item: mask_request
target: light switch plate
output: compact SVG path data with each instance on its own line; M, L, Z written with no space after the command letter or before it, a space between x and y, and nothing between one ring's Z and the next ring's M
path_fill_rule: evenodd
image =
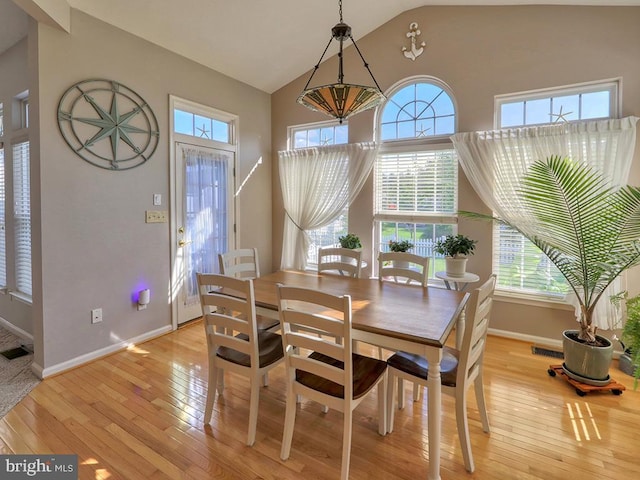
M156 206L160 206L162 203L162 195L158 193L157 193L153 195L153 205Z

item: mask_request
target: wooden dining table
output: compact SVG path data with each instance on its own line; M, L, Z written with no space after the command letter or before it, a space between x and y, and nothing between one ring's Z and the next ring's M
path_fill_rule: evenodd
M259 314L274 317L278 316L277 284L281 284L313 289L336 295L350 294L352 301L352 339L392 350L400 350L422 355L429 360L428 395L428 406L429 464L427 476L428 480L440 480L441 398L442 397L440 367L445 343L454 326L459 319L469 297L468 293L429 287L396 284L391 282L380 282L376 279L360 279L335 275L319 275L315 273L295 271L278 271L253 280L256 306Z

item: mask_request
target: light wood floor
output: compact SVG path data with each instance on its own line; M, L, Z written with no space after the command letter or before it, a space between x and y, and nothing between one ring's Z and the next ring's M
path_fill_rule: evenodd
M340 471L342 414L332 411L323 415L320 405L306 401L299 407L290 459L284 462L279 459L284 413L284 365L271 373L269 386L262 389L256 444L251 448L246 446L248 384L245 379L227 374L224 396L216 401L211 425L202 425L207 375L205 342L202 324L198 322L162 337L46 380L0 421L0 453L78 453L81 479L270 479L337 479ZM476 466L475 474L465 473L456 432L452 397L443 395L441 479L540 479L544 480L587 479L640 479L640 391L632 391L633 380L612 367L611 376L628 387L621 396L596 391L580 398L564 380L548 376L547 369L555 359L531 354L530 344L490 336L486 353L485 374L491 434L483 434L471 389L469 407L471 437ZM352 447L351 478L355 480L400 479L412 480L425 478L428 464L426 406L424 396L414 405L407 385L407 407L396 415L395 431L383 438L377 434L377 407L374 395L355 411Z

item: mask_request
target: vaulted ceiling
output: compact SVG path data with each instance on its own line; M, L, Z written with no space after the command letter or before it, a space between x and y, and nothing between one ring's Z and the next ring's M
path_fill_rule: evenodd
M338 0L80 0L63 0L72 7L213 69L269 93L273 92L309 70L317 61L330 37L331 29L338 21ZM343 20L352 27L354 38L359 39L404 11L425 5L488 5L561 4L615 6L639 6L640 0L389 0L343 0ZM27 15L10 0L0 0L0 53L26 35ZM26 0L44 9L47 3L37 0ZM335 53L338 44L334 41L329 53ZM15 0L22 4L25 0Z

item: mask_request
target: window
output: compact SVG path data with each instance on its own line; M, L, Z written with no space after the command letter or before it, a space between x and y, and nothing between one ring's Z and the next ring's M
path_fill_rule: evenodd
M14 212L15 270L15 280L17 292L30 296L32 295L31 260L31 216L30 205L29 142L22 142L13 145L13 178Z
M604 118L614 118L618 116L619 93L619 85L617 81L600 82L508 95L497 96L495 104L496 128L510 128L544 124ZM498 273L497 289L503 292L530 295L538 297L555 298L563 297L569 290L564 278L556 268L540 250L516 231L503 225L495 224L493 232L493 271Z
M329 145L348 144L348 123L325 122L289 127L289 144L295 149ZM348 234L348 209L345 209L333 222L321 228L307 231L310 239L310 244L307 255L307 265L312 266L317 265L317 254L319 248L338 244L339 237Z
M426 77L417 81L413 79L391 92L378 114L381 147L375 167L375 204L374 215L377 250L387 252L389 240L408 240L414 244L413 251L419 255L431 257L430 278L434 278L434 271L444 270L444 260L433 251L434 244L439 238L457 232L457 179L458 165L456 153L448 138L456 129L455 106L447 86L438 80Z
M204 113L200 114L175 108L174 111L174 129L175 133L216 141L229 144L233 143L233 122L230 118L228 121L218 119Z
M348 124L344 123L340 124L336 122L323 122L317 124L294 127L290 128L290 136L292 148L304 148L318 146L344 144L348 143Z
M3 105L0 101L0 137L2 137L4 133L4 114Z

